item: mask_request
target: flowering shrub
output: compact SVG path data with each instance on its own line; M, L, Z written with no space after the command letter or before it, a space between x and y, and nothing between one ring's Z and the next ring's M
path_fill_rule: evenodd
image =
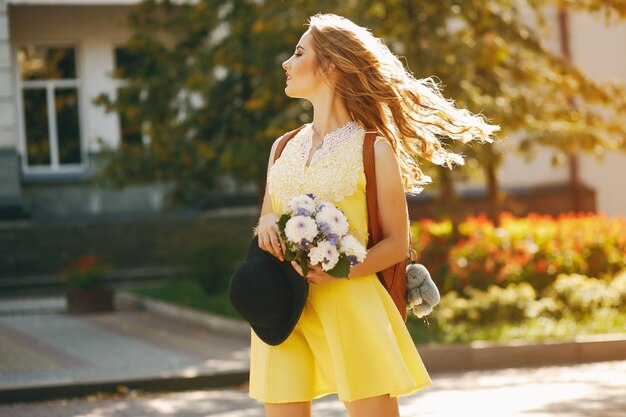
M542 294L537 292L528 283L510 284L504 288L492 285L485 291L472 288L465 289L463 298L457 291L452 291L443 296L439 305L430 317L439 325L446 324L472 323L482 325L493 325L499 323L519 323L525 320L540 317L555 319L569 318L579 320L588 318L603 310L623 311L626 306L626 270L611 279L599 279L577 274L561 274Z
M453 291L446 294L434 314L437 320L457 323L462 322L469 322L485 324L503 321L511 323L519 322L526 318L526 312L530 304L536 300L536 293L532 287L526 283L520 284L511 284L505 288L491 286L485 291L470 288L466 289L466 298L460 296L457 292Z
M100 288L106 286L106 275L111 269L101 256L90 254L86 254L73 261L61 270L60 274L63 281L67 286L85 289L89 289Z
M528 282L539 292L555 281L558 275L576 273L598 277L613 274L626 267L626 219L620 218L608 219L601 215L562 215L556 218L534 214L524 218L516 218L506 213L500 216L500 226L496 227L484 216L469 217L459 228L461 238L455 242L451 236L451 225L447 222L437 223L427 219L413 224L413 246L418 253L419 259L430 271L443 292L458 291L469 286L485 290L491 285L505 286L510 283Z

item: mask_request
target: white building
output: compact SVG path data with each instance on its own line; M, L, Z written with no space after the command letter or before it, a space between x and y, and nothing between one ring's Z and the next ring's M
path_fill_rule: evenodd
M22 209L33 215L62 215L120 213L131 211L160 211L164 209L162 187L133 187L120 191L99 188L85 183L94 170L94 156L98 151L97 140L114 145L122 141L120 122L115 114L105 114L103 108L92 104L92 99L102 92L114 92L116 86L111 74L116 65L123 65L124 54L120 46L128 35L124 28L123 19L135 0L0 0L0 218L16 217ZM571 15L571 42L573 62L585 72L597 79L614 79L626 81L626 23L607 28L602 22L587 15ZM613 152L600 161L592 157L582 156L580 166L582 181L596 190L597 209L609 215L626 215L626 203L622 175L626 175L626 155ZM567 167L551 168L547 152L528 165L520 158L508 157L498 176L504 187L534 186L568 179Z

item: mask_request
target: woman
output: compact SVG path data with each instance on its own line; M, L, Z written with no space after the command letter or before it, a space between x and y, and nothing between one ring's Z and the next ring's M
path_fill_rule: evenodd
M351 268L348 279L335 279L324 272L319 265L311 265L307 277L310 283L308 299L298 323L287 339L278 346L268 346L252 333L250 396L264 402L267 417L310 416L311 399L334 393L343 401L351 417L382 416L399 416L396 397L428 386L431 382L402 319L391 298L374 273L400 261L407 254L408 220L405 192L418 190L429 181L415 161L414 155L441 164L462 163L462 157L445 150L437 138L443 135L465 142L476 139L486 141L498 127L486 124L482 118L455 107L442 97L432 80L416 80L382 42L365 29L336 15L317 15L312 17L292 56L282 64L287 76L285 92L289 97L307 99L314 107L313 122L304 126L289 142L275 163L276 140L270 152L267 188L256 233L261 248L283 261L283 248L276 223L288 201L296 195L310 193L335 203L347 216L352 234L366 244L368 236L362 149L366 128L380 132L374 147L379 213L384 239L370 248L364 262ZM292 266L302 275L298 264Z

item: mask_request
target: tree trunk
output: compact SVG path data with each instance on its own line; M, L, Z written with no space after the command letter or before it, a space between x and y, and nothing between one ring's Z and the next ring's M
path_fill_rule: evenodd
M579 166L578 151L575 149L569 152L569 177L572 200L572 208L574 212L578 212L582 210L582 197L579 170ZM568 61L571 61L571 55L570 33L569 18L565 4L561 3L559 6L558 16L559 20L559 28L561 48L563 55ZM568 101L573 109L575 106L574 100L569 96Z
M491 220L495 226L499 226L499 219L498 217L501 210L500 203L499 187L497 178L496 167L496 155L495 155L492 142L484 145L485 147L485 152L487 157L484 166L485 175L487 182L487 200L488 204L487 211L487 215Z
M440 213L446 218L450 220L452 227L452 238L456 240L459 236L460 209L459 199L455 192L453 180L451 172L448 168L441 166L437 166L438 173L440 196Z

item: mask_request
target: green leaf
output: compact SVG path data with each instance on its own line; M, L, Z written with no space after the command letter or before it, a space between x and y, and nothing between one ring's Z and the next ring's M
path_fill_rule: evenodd
M284 235L284 232L287 221L290 219L290 215L285 213L286 214L281 215L277 223L279 229L281 233L281 235Z
M296 252L292 250L287 246L284 253L284 258L285 260L290 262L294 260L296 257Z
M348 278L349 273L350 269L350 264L347 257L342 256L337 263L334 268L326 272L335 278Z
M306 256L300 256L298 260L301 267L303 273L303 277L306 278L308 274L309 269L308 266L308 260Z

